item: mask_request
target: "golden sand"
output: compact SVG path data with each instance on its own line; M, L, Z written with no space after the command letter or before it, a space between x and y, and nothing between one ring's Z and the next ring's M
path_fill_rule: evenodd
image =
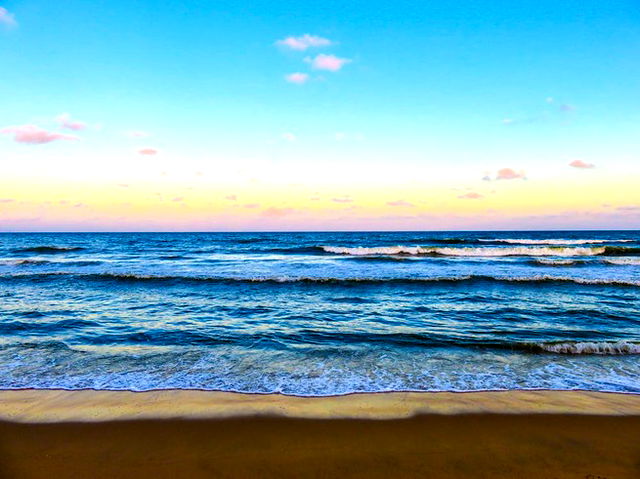
M262 415L317 419L340 418L363 419L399 419L421 414L465 414L482 413L505 414L535 414L640 415L640 395L576 391L501 391L461 393L441 392L432 393L410 392L373 393L323 397L300 397L275 394L247 394L192 390L164 390L144 392L83 390L79 391L51 390L1 390L0 395L0 420L24 422L97 421L145 419L188 418L192 419L237 417Z
M0 391L0 478L30 479L183 478L408 478L636 479L640 477L640 395L574 392L393 393L352 395L326 398L304 398L275 395L251 395L197 391L118 392L18 391Z

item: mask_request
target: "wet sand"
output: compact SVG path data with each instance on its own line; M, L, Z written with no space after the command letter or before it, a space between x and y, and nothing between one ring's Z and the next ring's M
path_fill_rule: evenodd
M640 478L640 396L578 392L399 393L363 394L326 398L300 398L275 395L246 395L197 391L168 391L141 393L78 391L0 391L0 478L122 478L287 477L556 478Z

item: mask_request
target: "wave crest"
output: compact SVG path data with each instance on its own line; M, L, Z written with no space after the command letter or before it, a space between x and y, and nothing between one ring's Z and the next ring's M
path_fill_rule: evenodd
M612 355L635 354L640 354L640 344L630 342L623 340L616 342L578 342L552 343L535 345L546 352L561 354L566 354L585 355L589 354L598 355Z
M592 244L615 243L633 242L635 240L629 239L608 240L604 239L512 239L506 238L508 239L478 239L482 242L503 243L512 244L535 245L581 245Z
M525 246L503 247L429 247L396 245L398 246L366 247L351 247L321 246L322 251L327 253L354 256L399 255L422 256L476 257L498 257L521 256L540 257L549 256L553 257L598 256L628 256L640 254L640 248L608 246L573 247L553 246Z

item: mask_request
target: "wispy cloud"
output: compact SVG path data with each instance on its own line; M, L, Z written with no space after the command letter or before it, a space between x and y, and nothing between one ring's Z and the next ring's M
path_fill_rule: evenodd
M129 131L125 132L125 135L131 138L144 138L150 136L150 134L144 131Z
M541 116L536 116L520 118L504 118L502 121L503 124L509 126L527 124L543 121L545 119L544 115L539 115Z
M621 211L632 211L630 212L640 211L640 206L634 206L621 206L616 208L616 210Z
M483 195L476 192L471 192L461 195L458 196L459 199L470 199L474 200L483 198L484 197Z
M590 169L595 167L595 165L590 163L585 162L582 160L575 160L571 162L570 161L569 166L576 168L583 169Z
M237 195L233 194L225 196L225 199L229 201L237 201Z
M517 172L511 168L503 168L498 171L496 178L498 180L505 180L522 179L526 178L524 171Z
M330 201L337 203L352 203L353 201L353 199L348 196L344 196L342 197L338 197L332 198L332 200Z
M261 207L259 203L247 203L249 204L244 204L243 207L247 209L253 209Z
M294 213L296 210L292 208L280 208L272 207L263 211L262 214L263 216L272 217L281 217L290 214Z
M312 47L324 47L332 45L334 43L328 39L318 36L307 34L305 34L297 37L290 36L276 42L276 45L298 51L304 51Z
M545 100L546 106L538 114L519 117L505 117L502 121L503 124L507 126L511 126L534 123L548 121L558 118L558 113L563 114L569 113L575 111L576 107L573 105L565 103L559 103L552 97L547 97Z
M397 207L411 207L415 206L411 203L403 200L396 200L394 201L390 201L386 203L388 206Z
M58 140L76 140L79 138L72 135L68 135L57 132L51 132L34 125L24 125L20 126L12 126L1 129L0 133L13 135L15 141L19 143L32 144L43 144L52 142Z
M281 135L281 137L286 141L291 142L296 141L297 137L293 133L289 132L286 132Z
M300 85L306 83L309 79L309 75L305 73L297 72L285 75L285 79L287 82Z
M13 14L12 14L4 8L0 6L0 26L7 28L12 28L17 27L17 23Z
M85 129L87 125L83 122L72 119L68 113L64 113L55 118L61 128L76 131L80 131Z
M313 58L307 58L304 60L311 64L312 68L319 70L325 70L334 72L338 71L346 64L351 62L352 60L344 58L340 58L334 55L320 54Z
M143 149L139 149L138 152L141 155L148 156L152 156L157 154L160 152L156 149L152 148L141 148Z

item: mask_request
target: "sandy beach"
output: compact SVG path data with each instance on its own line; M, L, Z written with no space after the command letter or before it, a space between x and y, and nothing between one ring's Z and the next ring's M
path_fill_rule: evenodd
M315 398L194 391L156 391L143 393L98 391L21 390L0 392L0 478L130 478L148 476L156 478L247 477L422 477L445 478L483 477L490 478L640 478L640 395L579 392L520 391L463 393L384 393Z

